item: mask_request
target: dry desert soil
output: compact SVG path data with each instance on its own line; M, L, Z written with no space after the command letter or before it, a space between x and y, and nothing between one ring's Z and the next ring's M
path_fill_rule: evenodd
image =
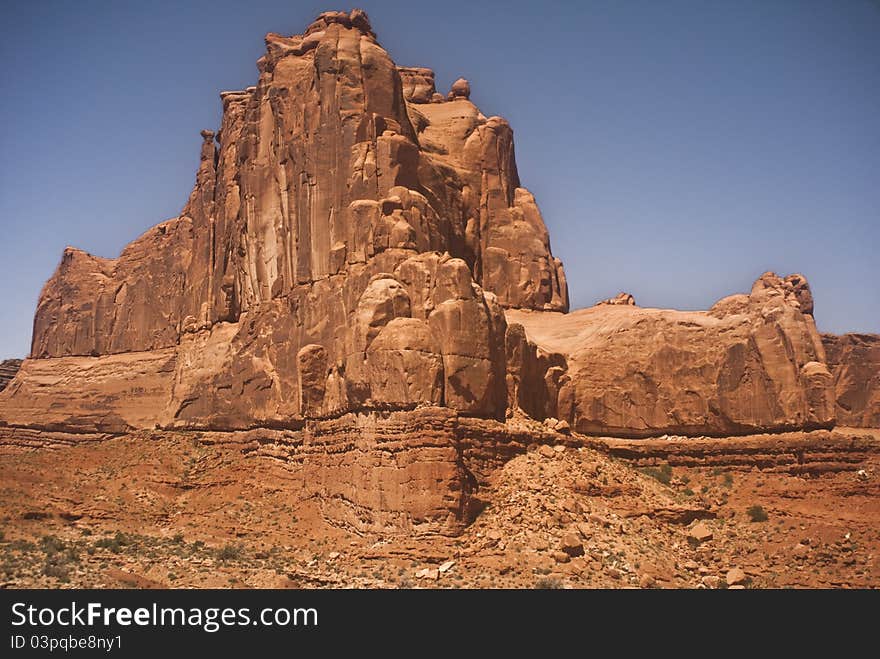
M291 498L285 466L265 457L242 458L242 447L206 441L199 433L149 432L45 450L8 453L0 465L0 581L3 587L96 588L218 587L223 588L730 588L876 587L880 582L880 430L846 429L780 436L632 441L559 435L559 443L537 445L500 468L481 497L486 507L460 537L359 534L324 519L317 501Z

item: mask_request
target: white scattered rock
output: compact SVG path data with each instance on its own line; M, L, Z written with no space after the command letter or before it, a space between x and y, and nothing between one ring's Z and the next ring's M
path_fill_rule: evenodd
M441 574L445 573L451 569L454 566L455 562L454 560L448 560L440 565L438 568L438 572Z

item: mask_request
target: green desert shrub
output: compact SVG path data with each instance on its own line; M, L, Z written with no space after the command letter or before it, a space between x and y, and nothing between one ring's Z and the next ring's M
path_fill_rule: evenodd
M752 522L764 522L768 520L768 516L766 512L761 505L753 505L747 509L746 513Z

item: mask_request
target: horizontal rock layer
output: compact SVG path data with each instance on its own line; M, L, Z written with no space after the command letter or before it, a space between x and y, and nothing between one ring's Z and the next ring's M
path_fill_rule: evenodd
M770 472L783 472L798 475L820 475L826 473L845 471L857 471L867 460L869 456L876 455L880 449L876 437L870 434L860 435L853 431L846 432L819 430L816 431L717 439L705 438L671 438L642 440L606 439L590 441L589 445L614 457L626 460L643 467L662 465L750 470L757 469Z
M263 428L236 431L142 430L124 434L148 443L157 434L177 434L205 444L222 444L239 451L246 457L272 460L286 470L285 490L293 500L317 499L325 517L338 525L360 532L390 532L458 534L481 509L480 490L488 485L488 476L508 459L525 451L531 443L552 441L556 435L513 428L495 421L461 416L447 408L430 406L411 411L352 413L333 419L307 422L297 429ZM59 449L77 444L105 441L120 437L123 433L65 432L0 426L0 452Z

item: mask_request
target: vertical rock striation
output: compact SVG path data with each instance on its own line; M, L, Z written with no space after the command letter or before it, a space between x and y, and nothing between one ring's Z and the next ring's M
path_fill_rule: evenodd
M846 334L839 336L823 333L822 339L834 380L837 419L841 425L847 426L880 428L880 334Z
M503 418L506 408L504 307L567 311L567 289L561 263L551 255L548 234L533 196L519 185L510 126L500 117L485 118L471 102L468 81L456 81L447 101L435 95L433 71L396 66L378 42L364 12L325 12L299 36L267 35L257 86L221 94L223 117L219 132L204 130L195 187L180 216L149 230L114 259L100 259L70 247L41 295L35 320L32 359L106 355L177 348L182 358L165 418L176 424L260 424L390 405L442 404L467 414ZM323 349L320 361L300 353L307 345Z

